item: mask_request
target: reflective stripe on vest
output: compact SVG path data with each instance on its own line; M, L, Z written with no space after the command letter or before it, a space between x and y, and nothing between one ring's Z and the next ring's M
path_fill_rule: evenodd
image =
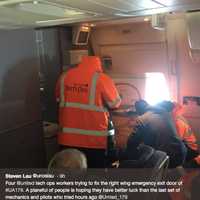
M111 108L115 107L121 100L122 99L118 96L115 100L111 102L107 102L108 106Z
M93 76L92 78L92 82L90 92L89 101L89 105L95 105L96 88L97 82L97 81L99 77L99 73L96 72Z
M93 105L82 104L78 103L67 102L63 104L60 104L61 107L65 107L78 108L85 110L89 110L99 112L107 112L108 110L106 108Z
M177 119L178 119L182 121L186 124L188 124L188 121L183 117L179 115L178 114Z
M62 128L62 132L64 133L68 133L79 134L86 135L101 136L107 136L108 132L109 131L104 131L88 130L83 129L71 128Z
M95 105L96 86L99 76L99 73L96 72L93 76L92 78L92 82L89 97L89 104L84 104L72 102L65 102L64 92L65 88L64 86L65 74L61 77L61 94L61 98L60 105L59 103L60 108L66 107L75 108L80 108L80 109L93 111L100 112L108 112L107 108L98 106Z
M186 127L187 127L183 135L183 136L187 137L193 135L193 132L190 126L191 125L189 125L187 120L181 116L177 116L177 119L183 122Z

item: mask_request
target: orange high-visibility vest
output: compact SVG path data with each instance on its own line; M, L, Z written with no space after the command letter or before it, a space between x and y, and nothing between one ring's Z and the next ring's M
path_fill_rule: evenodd
M193 132L191 127L187 121L183 116L177 116L175 119L176 129L177 127L177 132L179 136L182 140L186 141L189 147L194 150L198 150L197 140L195 136L194 132Z
M76 67L61 75L61 77L57 84L56 91L56 96L59 101L59 123L61 130L58 135L58 143L62 145L87 148L103 149L107 149L108 123L108 119L109 115L107 107L111 108L115 108L119 106L121 101L118 93L113 81L106 75L102 71L100 60L98 57L92 56L86 56L82 58L82 62Z
M182 106L179 104L174 102L175 108L174 106L173 112L173 116L175 123L177 131L178 136L183 140L186 141L189 147L194 150L198 150L197 140L195 135L191 127L187 121L182 115Z
M173 114L176 126L178 136L187 143L188 146L192 149L196 151L198 151L198 147L197 140L195 134L192 129L187 120L181 115L182 109L181 105L180 105L177 103L175 103L175 107L173 111ZM197 156L195 159L198 164L200 165L200 156Z

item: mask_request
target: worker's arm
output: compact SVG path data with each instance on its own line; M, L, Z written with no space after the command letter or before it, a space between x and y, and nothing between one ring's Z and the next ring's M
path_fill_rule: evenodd
M114 109L119 107L121 103L121 99L114 83L112 79L106 75L105 74L101 74L100 79L101 90L103 98L103 99L105 103L109 109Z
M195 135L187 121L182 117L183 118L178 117L176 120L176 125L177 133L181 139L185 141L193 150L197 150L198 149L197 140Z

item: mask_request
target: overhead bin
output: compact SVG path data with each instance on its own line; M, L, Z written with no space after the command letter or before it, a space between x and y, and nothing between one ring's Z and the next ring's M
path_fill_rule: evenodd
M200 12L194 12L190 13L187 13L187 19L188 33L188 37L191 50L192 49L200 49L200 39L199 35L200 31Z
M190 55L193 62L194 63L200 63L200 39L199 35L200 31L200 12L189 12L191 13L187 13L186 18L187 16L187 26L188 32L187 30L188 36L188 37L190 48Z
M128 17L132 17L148 15L174 11L182 11L195 10L200 9L200 2L197 0L171 0L167 1L163 0L128 0L124 1L120 0L73 0L74 1L68 0L24 0L5 0L0 2L0 28L5 29L15 28L32 27L37 27L52 26L56 25L76 23L81 22L89 22L94 21L116 19Z

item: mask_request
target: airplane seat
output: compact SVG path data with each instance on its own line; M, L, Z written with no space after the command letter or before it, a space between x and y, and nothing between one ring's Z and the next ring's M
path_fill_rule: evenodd
M120 162L119 167L120 168L128 168L137 169L137 171L133 172L133 177L135 172L136 178L136 179L147 180L145 181L155 182L162 181L166 176L169 163L169 158L165 152L155 150L151 147L146 145L140 145L139 150L139 151L141 155L139 159L137 160L125 160ZM146 193L142 194L142 199L148 199L155 200L159 199L159 193L155 192L156 193ZM141 177L138 177L137 174L141 174Z
M139 159L137 160L132 160L134 159L120 161L120 163L119 167L122 168L143 168L144 165L145 167L145 163L148 162L148 161L153 155L155 151L153 148L147 145L141 144L140 146L139 144L138 151Z
M153 167L151 172L150 181L158 182L164 180L166 180L165 179L167 175L168 168L169 162L169 157L165 152L159 151L155 151L155 152L145 167L150 168L148 167ZM162 197L163 194L155 192L156 193L152 193L148 194L150 195L148 199L156 200L166 197L164 198L168 198L168 194L164 194Z
M161 180L166 174L166 172L168 168L169 162L169 158L165 152L155 150L151 147L143 144L139 146L139 154L140 156L138 160L128 160L120 161L119 166L119 168L147 168L151 169L151 178L156 180L157 181Z
M167 154L161 151L155 151L154 155L151 158L145 167L147 168L151 168L151 167L153 168L152 172L152 176L151 176L154 181L160 181L164 179L167 173L167 171L169 163L169 156L167 156Z

